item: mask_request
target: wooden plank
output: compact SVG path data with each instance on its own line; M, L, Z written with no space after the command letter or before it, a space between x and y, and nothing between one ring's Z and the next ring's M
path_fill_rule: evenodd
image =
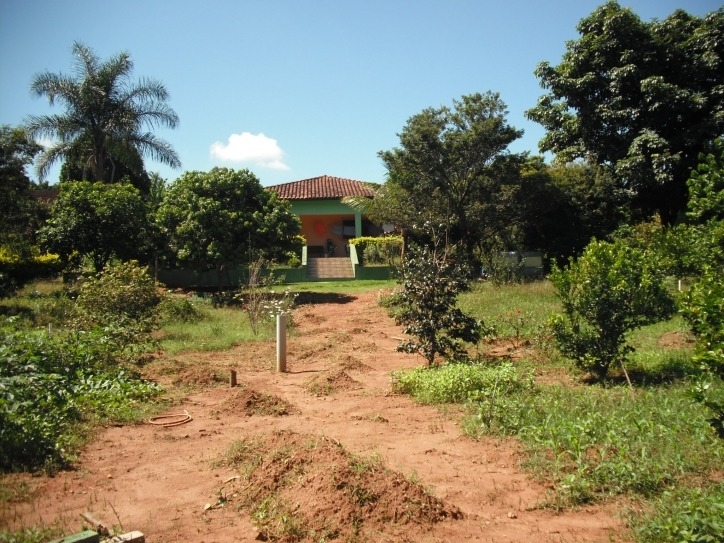
M139 531L133 531L123 534L114 536L110 538L103 541L103 543L145 543L145 537L143 533Z

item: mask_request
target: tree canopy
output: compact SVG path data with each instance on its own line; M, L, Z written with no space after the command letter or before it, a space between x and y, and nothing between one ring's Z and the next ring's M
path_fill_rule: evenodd
M520 228L520 240L524 247L535 250L542 250L562 264L572 256L578 256L593 238L601 240L610 238L611 234L630 219L629 212L630 196L618 186L610 171L592 164L580 163L558 164L550 165L543 163L541 157L533 157L524 165L521 180L521 204L525 218Z
M236 170L224 168L214 168L210 172L190 171L185 173L167 188L163 201L157 213L158 223L170 249L175 255L179 263L200 271L211 269L223 270L248 264L261 257L271 260L284 257L288 251L300 249L298 236L301 226L299 220L292 212L288 202L280 200L274 192L264 189L257 178L248 170Z
M496 92L470 94L453 101L453 107L428 108L410 118L399 135L400 147L379 153L389 173L387 184L394 186L383 191L392 215L408 221L400 225L413 231L426 220L445 225L448 243L460 243L471 258L477 248L483 247L499 236L515 222L515 202L518 190L519 172L523 156L511 154L507 149L509 144L521 136L522 132L509 125L506 119L506 107ZM394 203L401 199L405 204L400 206Z
M52 207L51 217L41 231L41 238L47 249L60 255L63 260L70 263L74 257L89 257L96 271L100 272L113 257L123 260L137 259L150 249L154 236L146 204L139 190L129 184L106 184L99 182L76 181L61 184L59 194Z
M180 159L169 143L155 136L149 129L159 126L175 128L178 123L178 116L166 102L170 97L164 85L156 80L145 78L136 83L130 81L133 64L128 53L122 52L102 62L89 47L77 41L72 47L75 64L75 76L45 72L36 75L31 84L31 91L38 96L47 96L50 106L59 102L67 107L64 114L41 116L30 116L26 123L27 132L34 138L44 137L52 139L53 143L41 153L37 165L38 174L41 179L45 178L51 166L58 160L65 159L74 177L82 173L82 180L117 182L126 174L142 180L144 169L142 157L147 156L175 168L180 167Z
M27 175L25 169L40 151L41 147L27 136L26 132L21 128L2 125L0 129L0 210L0 244L12 244L16 246L18 241L23 246L22 240L31 240L34 236L34 231L39 227L43 213L38 201L32 191L34 185Z
M543 88L548 90L527 113L528 117L544 126L548 132L539 144L542 151L553 151L559 161L568 162L581 157L591 162L611 169L620 185L634 194L633 205L644 218L658 211L665 223L672 223L686 207L686 182L699 157L724 130L724 11L724 7L699 19L679 9L664 20L646 23L630 10L611 0L578 23L580 38L569 42L560 64L540 63L535 72Z

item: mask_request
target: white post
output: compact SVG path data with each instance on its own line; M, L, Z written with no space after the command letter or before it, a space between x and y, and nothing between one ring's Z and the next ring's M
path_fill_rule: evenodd
M286 372L286 314L279 314L277 317L277 349L276 353L277 361L277 372Z

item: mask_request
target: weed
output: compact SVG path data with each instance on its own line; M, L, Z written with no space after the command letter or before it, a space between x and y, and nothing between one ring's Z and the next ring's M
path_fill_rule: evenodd
M667 490L654 500L653 512L646 514L631 514L628 519L639 543L650 543L670 541L683 542L719 542L724 533L724 482L701 488L682 488Z
M59 530L47 528L27 528L13 531L0 531L0 543L41 543L48 540L52 537L59 535Z

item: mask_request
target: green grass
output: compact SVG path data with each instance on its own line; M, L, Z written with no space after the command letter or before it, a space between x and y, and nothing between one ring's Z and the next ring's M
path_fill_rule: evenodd
M641 541L714 541L708 534L720 534L724 516L721 481L710 487L709 480L724 464L724 441L718 438L707 420L708 412L692 398L692 381L699 371L691 363L693 348L686 324L680 317L635 330L626 338L635 349L626 363L635 388L626 387L621 368L613 368L605 386L578 385L563 387L541 383L527 386L531 366L538 375L545 375L548 367L561 367L562 357L550 348L546 330L548 318L561 308L550 282L496 286L488 283L478 284L458 300L462 310L495 326L501 340L515 338L535 352L528 362L475 369L457 364L392 373L396 391L410 394L424 403L458 402L468 405L468 414L461 425L470 436L493 435L517 436L525 450L524 468L554 488L543 505L559 508L624 496L641 502L646 513L630 513L628 521ZM576 377L581 375L568 360L562 366Z
M690 382L697 372L690 362L693 348L685 322L679 317L631 332L628 339L635 349L626 364L635 389L626 388L620 370L614 367L605 386L592 386L581 383L571 387L554 386L541 382L533 385L531 369L541 376L552 366L579 375L571 363L565 361L546 344L548 317L561 309L552 286L548 281L499 286L480 282L458 300L462 310L495 326L501 338L518 338L536 354L526 363L452 364L436 368L396 372L392 376L394 389L428 403L462 402L470 408L462 426L470 436L493 435L517 436L527 454L523 465L534 475L554 487L544 506L565 507L623 496L643 503L638 512L627 515L634 533L642 541L706 541L707 530L715 534L723 522L723 483L708 481L724 464L724 440L718 439L706 421L707 412L692 399ZM238 308L214 308L202 299L193 301L202 318L195 322L168 322L163 325L161 347L170 354L190 350L223 350L240 343L273 337L273 326L254 337L246 313ZM306 282L290 286L304 304L337 301L369 291L387 292L396 287L395 281ZM38 303L52 295L53 288L38 296L32 286L21 300L11 301L29 313L37 312Z
M10 531L0 531L0 543L42 543L49 540L49 538L60 535L60 531L56 529L46 528L29 528Z
M262 328L258 336L253 334L247 314L238 307L213 308L210 304L199 302L195 304L200 314L200 320L193 322L173 321L163 323L160 332L161 337L160 346L163 351L169 354L175 354L191 351L222 351L242 343L268 339L274 337L274 330L271 324Z
M556 486L555 505L575 505L617 495L632 495L651 497L694 476L704 478L724 462L724 443L717 438L706 420L706 413L700 405L692 401L685 385L637 390L633 394L625 387L588 387L577 389L562 387L540 387L532 394L510 397L505 400L505 410L499 410L492 425L486 424L488 415L487 406L474 406L464 426L470 434L489 433L518 436L525 445L527 455L526 466L541 479L553 482Z
M163 323L160 332L160 346L163 351L170 354L192 351L221 351L243 343L271 339L275 337L275 321L271 318L261 327L257 336L252 331L247 313L238 307L228 307L214 308L206 298L198 298L191 301L200 314L200 318L191 322L175 319L169 319ZM395 281L344 281L299 283L292 285L276 285L272 288L277 292L283 292L288 289L297 296L297 303L321 303L341 300L359 293L389 289L395 286Z
M274 288L280 291L288 286L292 292L299 293L339 294L349 295L350 294L357 294L372 291L377 291L391 289L397 286L396 280L352 280L350 281L333 281L325 282L321 281L301 283L297 283L289 285L280 285Z
M643 515L637 514L630 515L629 520L633 527L633 531L639 543L679 542L720 542L724 536L724 483L719 482L700 488L676 488L666 491L654 500L651 512Z
M470 292L465 293L459 297L459 306L463 311L476 318L481 319L488 325L494 325L500 337L511 337L516 336L533 337L540 332L540 327L547 322L548 317L555 312L560 310L560 305L555 295L552 284L547 281L539 281L531 283L503 285L498 286L488 282L475 284Z

